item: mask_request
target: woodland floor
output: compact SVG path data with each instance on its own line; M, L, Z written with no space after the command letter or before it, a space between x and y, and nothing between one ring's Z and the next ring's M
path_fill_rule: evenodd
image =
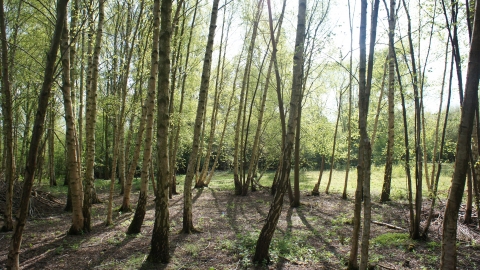
M253 253L256 240L267 215L271 198L268 190L257 191L244 197L234 196L231 190L206 188L193 191L194 209L194 223L201 233L189 235L179 234L182 222L182 195L176 195L170 202L171 231L170 238L171 263L164 265L154 265L144 262L148 254L153 223L153 195L149 197L148 211L141 234L134 236L124 234L134 213L114 213L114 226L105 227L104 223L108 188L100 188L96 191L104 202L93 207L93 232L79 236L65 235L71 223L71 214L63 211L64 196L58 195L54 198L45 192L49 188L41 187L36 194L39 199L34 199L34 209L25 229L20 258L22 269L306 269L345 269L345 263L348 257L352 227L351 223L353 204L353 199L343 200L340 194L322 194L316 197L302 193L302 206L295 209L289 207L287 198L271 247L272 264L265 266L254 266L250 259ZM428 240L414 241L408 239L408 232L373 223L370 242L370 262L377 269L437 269L440 259L440 218L445 201L441 201ZM461 225L459 231L458 256L458 269L480 269L480 236L477 227ZM407 229L408 225L407 208L405 202L376 203L379 199L374 196L372 218L376 221ZM11 233L0 233L0 269L5 269ZM134 190L132 208L136 205L138 190ZM118 208L122 198L116 193L115 204ZM425 210L429 203L425 202Z

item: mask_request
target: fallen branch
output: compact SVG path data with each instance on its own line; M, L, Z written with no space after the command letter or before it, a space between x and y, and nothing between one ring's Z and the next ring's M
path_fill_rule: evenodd
M400 227L390 224L377 221L370 221L374 224L387 227L393 229L405 231L407 231L407 230L401 227Z

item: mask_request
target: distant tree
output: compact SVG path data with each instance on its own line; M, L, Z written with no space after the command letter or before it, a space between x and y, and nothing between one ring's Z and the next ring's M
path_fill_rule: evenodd
M258 30L258 27L262 9L263 0L258 0L257 6L252 28L252 32L247 51L247 55L243 77L241 84L240 98L235 129L233 163L234 182L236 195L246 195L246 191L248 190L248 186L246 182L244 168L245 170L245 158L242 150L245 144L247 143L243 136L245 125L246 104L247 102L249 90L249 83L252 63L252 59L255 47Z

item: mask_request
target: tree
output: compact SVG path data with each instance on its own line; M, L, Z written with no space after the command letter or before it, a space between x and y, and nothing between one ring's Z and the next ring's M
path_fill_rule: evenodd
M194 133L192 143L192 152L191 152L187 168L187 172L185 177L184 190L183 226L181 231L184 233L191 233L196 231L193 225L192 214L192 200L191 193L192 183L195 171L200 144L200 134L203 124L203 117L205 110L208 93L208 90L210 79L211 64L216 23L218 11L218 6L219 0L214 0L212 8L209 30L208 38L206 47L203 67L202 71L200 88L197 108L194 126Z
M148 258L149 261L167 263L170 257L169 254L169 193L170 175L168 149L169 111L169 84L171 43L172 29L172 20L171 16L172 8L172 0L162 0L160 11L161 21L160 27L159 60L159 67L157 105L157 180L157 186L155 204L155 220L152 234L151 249Z
M151 158L153 135L154 109L155 107L155 89L157 82L157 78L159 66L158 57L159 59L159 52L157 48L159 48L160 26L160 0L155 0L153 8L153 27L150 74L148 81L148 93L142 109L142 116L138 133L134 158L138 155L137 151L140 152L140 145L139 138L144 127L146 132L143 155L143 161L141 171L141 188L134 217L127 230L127 234L133 234L140 233L146 211L149 170ZM134 168L130 167L129 177L133 175Z
M91 206L95 198L94 193L94 182L95 178L94 174L95 152L95 128L97 116L97 96L98 78L99 56L101 48L103 30L104 16L104 4L105 0L99 0L98 13L98 23L94 45L92 44L94 32L93 27L93 15L91 10L88 12L90 13L88 38L89 42L87 54L89 55L89 59L87 81L86 127L86 165L83 210L85 224L84 228L87 232L91 230Z
M381 202L385 202L390 200L390 193L392 173L393 158L394 136L394 122L395 118L394 111L395 100L394 102L395 84L395 67L394 54L395 46L394 48L395 14L395 0L390 0L389 21L389 30L388 34L389 38L389 44L388 67L389 74L388 85L388 138L386 159L383 188L382 189Z
M63 32L62 35L62 40L60 45L62 54L61 63L62 61L62 91L64 102L66 129L66 142L68 165L69 183L69 187L72 203L72 225L68 232L75 235L83 233L84 225L84 218L82 210L82 199L83 195L82 186L82 181L80 175L81 167L78 152L78 141L77 137L71 98L70 69L70 60L69 35L67 20L65 19Z
M455 165L451 188L448 196L443 223L442 250L441 257L441 269L455 269L457 261L456 254L456 240L458 213L462 199L468 167L468 163L470 159L471 143L471 138L473 127L473 122L475 115L475 110L478 110L478 91L480 75L480 1L476 1L474 20L467 70L467 76L465 88L465 97L461 111L461 121L459 126Z
M4 115L3 120L4 145L5 149L5 179L7 184L6 201L6 205L4 215L5 221L1 231L12 231L13 229L12 211L13 205L13 191L15 172L15 165L13 147L13 140L12 97L10 79L8 45L6 34L6 30L4 8L3 0L0 0L0 27L1 49L2 77L1 81L2 89L2 114Z
M305 34L306 8L306 0L299 0L298 7L298 16L294 55L292 87L290 105L290 111L286 133L285 142L283 146L281 163L281 170L278 179L277 189L269 211L265 225L263 226L257 241L253 261L258 262L264 262L269 260L268 251L281 211L283 203L283 197L287 187L291 166L291 157L294 143L296 126L298 119L298 107L302 104L301 96L303 81L303 61ZM270 1L267 0L268 7L271 39L274 41ZM271 57L276 58L276 47L274 44Z
M414 219L410 221L413 225L411 233L411 239L418 239L420 236L420 227L422 204L422 165L421 130L422 125L421 112L421 94L418 87L418 78L413 43L412 38L411 21L408 9L405 0L402 0L407 16L408 37L410 56L412 68L411 74L412 84L414 92L415 114L415 186L416 190L415 199L415 212ZM404 55L406 63L406 55Z
M142 111L140 125L137 134L134 153L129 169L125 176L124 182L122 186L123 190L123 196L122 205L118 211L127 212L131 211L130 202L130 198L132 183L136 169L139 157L141 141L142 141L145 124L145 106L142 106ZM140 4L140 9L134 32L132 36L132 43L129 47L129 38L124 39L127 52L127 60L123 68L122 85L122 109L120 123L124 121L122 114L125 114L125 109L126 95L128 84L130 69L130 65L135 45L135 41L137 37L137 34L143 13L144 1L142 0ZM128 147L122 147L123 143L122 142L118 149L125 149L122 156L120 153L120 170L121 174L125 172L126 154L128 154ZM128 146L131 140L127 140L127 144ZM132 120L129 127L133 126ZM124 125L120 126L122 130ZM124 137L120 135L121 139ZM128 134L131 135L132 131Z
M44 78L41 90L38 99L38 105L35 117L34 126L29 149L24 178L24 182L17 225L16 226L12 238L7 260L7 269L19 269L19 252L22 239L23 230L25 226L28 213L29 200L33 185L34 175L36 167L38 149L43 134L45 118L47 108L48 100L50 96L53 80L54 71L64 23L66 17L68 0L57 0L56 21L53 36L51 40L50 48L47 54L47 58L45 66Z
M235 129L233 165L235 192L236 195L247 195L243 192L248 190L248 186L244 187L246 184L244 172L245 166L244 156L241 150L246 142L243 137L245 124L246 104L248 98L249 84L253 54L255 47L256 39L258 31L258 26L262 10L263 0L259 0L257 4L257 8L250 41L247 51L247 57L241 85L240 100L238 109ZM241 119L243 114L243 120Z
M185 60L183 66L183 73L181 82L180 99L178 112L178 116L176 120L176 124L173 132L172 133L173 138L170 142L170 147L174 149L171 150L171 172L172 180L171 178L172 186L172 194L176 188L177 154L179 147L179 143L183 111L185 99L186 82L188 75L186 71L189 67L190 54L193 36L193 31L195 27L197 12L198 8L199 0L196 0L191 24L187 44ZM171 122L175 122L174 120Z
M359 116L358 121L360 137L358 156L357 177L357 186L355 194L354 224L349 261L348 264L348 269L354 269L358 268L357 255L358 257L358 242L360 231L362 200L364 205L364 213L362 237L361 254L360 269L366 269L368 261L368 253L370 233L371 209L370 184L371 162L371 149L370 140L367 131L367 120L369 104L372 76L377 21L379 5L379 0L375 0L372 11L371 19L370 40L370 45L368 59L368 65L367 67L366 41L367 0L361 0L361 7L360 42L359 84L359 99L358 103L359 111Z
M346 174L345 172L344 188L342 196L343 199L347 199L347 189L349 173L350 169L351 154L351 150L352 142L351 144L352 136L352 132L351 127L352 119L352 87L353 71L352 73L353 67L353 19L351 13L351 5L350 0L348 0L349 23L350 39L350 46L349 69L349 81L348 92L349 98L348 96L349 101L348 110L348 128L347 126L348 132L347 151Z

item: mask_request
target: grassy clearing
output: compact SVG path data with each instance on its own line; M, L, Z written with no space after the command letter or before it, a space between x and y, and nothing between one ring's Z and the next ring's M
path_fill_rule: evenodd
M403 165L394 165L392 175L392 186L391 193L392 199L400 200L407 199L407 177ZM233 173L229 172L220 171L215 173L214 177L209 187L218 190L233 190ZM371 181L371 192L374 197L380 196L384 177L384 167L376 166L372 166ZM300 190L310 192L318 181L319 171L311 171L301 170L300 175ZM439 195L445 197L450 186L451 176L453 172L453 164L443 164L443 166L438 189ZM334 194L343 193L346 170L333 170L331 180L329 192ZM356 169L352 168L349 173L347 192L349 196L353 196L356 186ZM264 186L271 186L275 174L274 170L263 174L260 180L260 184ZM329 179L330 171L327 170L323 172L320 188L320 192L325 192ZM184 175L179 175L177 178L177 191L183 192ZM425 197L429 195L426 185L426 180L423 176L424 184L424 188L423 192ZM429 164L429 174L431 174L431 164ZM414 173L412 170L412 177L414 177Z

